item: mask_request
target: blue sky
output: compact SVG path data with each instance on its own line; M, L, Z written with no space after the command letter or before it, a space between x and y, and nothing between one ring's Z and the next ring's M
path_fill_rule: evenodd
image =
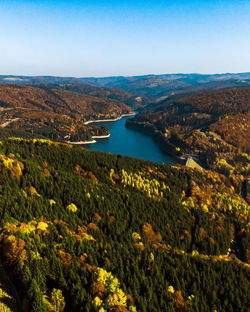
M61 1L51 0L0 0L0 74L47 75L74 76L78 77L91 76L130 75L172 73L182 72L187 73L193 72L206 73L239 72L250 71L250 0L184 1L186 0L144 1L82 0Z

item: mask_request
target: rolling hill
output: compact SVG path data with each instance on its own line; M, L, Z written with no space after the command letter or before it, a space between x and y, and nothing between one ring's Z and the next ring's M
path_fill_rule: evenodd
M70 91L52 88L21 85L16 85L0 84L0 119L2 128L14 130L16 133L20 130L24 132L40 135L46 138L63 141L65 136L76 141L87 140L91 139L91 135L107 134L107 129L103 129L92 126L87 126L83 123L90 119L94 119L115 118L121 116L122 114L131 112L131 108L122 103L115 100L85 95Z

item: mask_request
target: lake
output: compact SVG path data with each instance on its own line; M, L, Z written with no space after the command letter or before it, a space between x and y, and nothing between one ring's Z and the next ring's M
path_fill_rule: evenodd
M173 164L175 162L163 153L159 147L153 140L151 137L144 134L131 129L126 128L125 124L127 119L132 117L131 116L112 122L104 122L94 123L98 127L105 126L109 129L110 137L106 139L96 139L96 143L83 145L85 148L93 150L108 152L116 154L124 155L141 159L148 160L159 163Z

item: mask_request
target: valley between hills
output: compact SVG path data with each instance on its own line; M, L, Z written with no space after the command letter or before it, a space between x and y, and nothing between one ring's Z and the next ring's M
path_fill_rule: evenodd
M81 311L118 312L202 311L207 312L247 311L249 307L250 256L249 237L250 185L249 181L250 159L249 151L250 97L249 73L219 75L171 75L132 77L82 78L38 77L17 77L1 76L0 95L0 199L0 311L13 312ZM90 141L97 137L109 135L108 129L87 122L93 120L116 119L125 114L132 114L135 109L140 109L139 113L127 120L126 126L151 136L165 153L177 159L175 165L159 164L144 160L86 149L66 142ZM191 160L184 164L189 155Z

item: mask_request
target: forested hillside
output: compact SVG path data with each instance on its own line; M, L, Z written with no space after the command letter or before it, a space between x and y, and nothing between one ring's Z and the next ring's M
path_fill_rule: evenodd
M23 132L27 135L33 135L60 141L87 141L91 140L92 136L104 135L108 135L108 130L95 127L96 126L86 126L84 122L94 119L105 119L109 118L113 119L119 117L124 113L128 113L132 112L131 108L118 101L106 98L95 97L65 90L42 87L33 87L31 86L0 84L0 118L1 128L5 128L10 130L15 133Z
M240 185L221 174L206 170L200 171L179 166L173 167L135 159L92 151L42 140L29 140L13 138L3 138L0 145L0 239L1 261L8 276L13 281L17 296L11 300L19 301L23 311L69 311L73 312L86 311L151 311L208 311L247 311L249 307L249 220L249 207L240 195Z
M154 108L144 111L127 121L127 126L143 131L153 136L165 151L173 155L184 156L191 153L199 157L205 167L212 169L232 177L235 175L249 177L250 164L249 159L250 143L250 124L249 120L250 100L250 87L234 87L225 89L205 91L191 96L175 96L164 101Z

